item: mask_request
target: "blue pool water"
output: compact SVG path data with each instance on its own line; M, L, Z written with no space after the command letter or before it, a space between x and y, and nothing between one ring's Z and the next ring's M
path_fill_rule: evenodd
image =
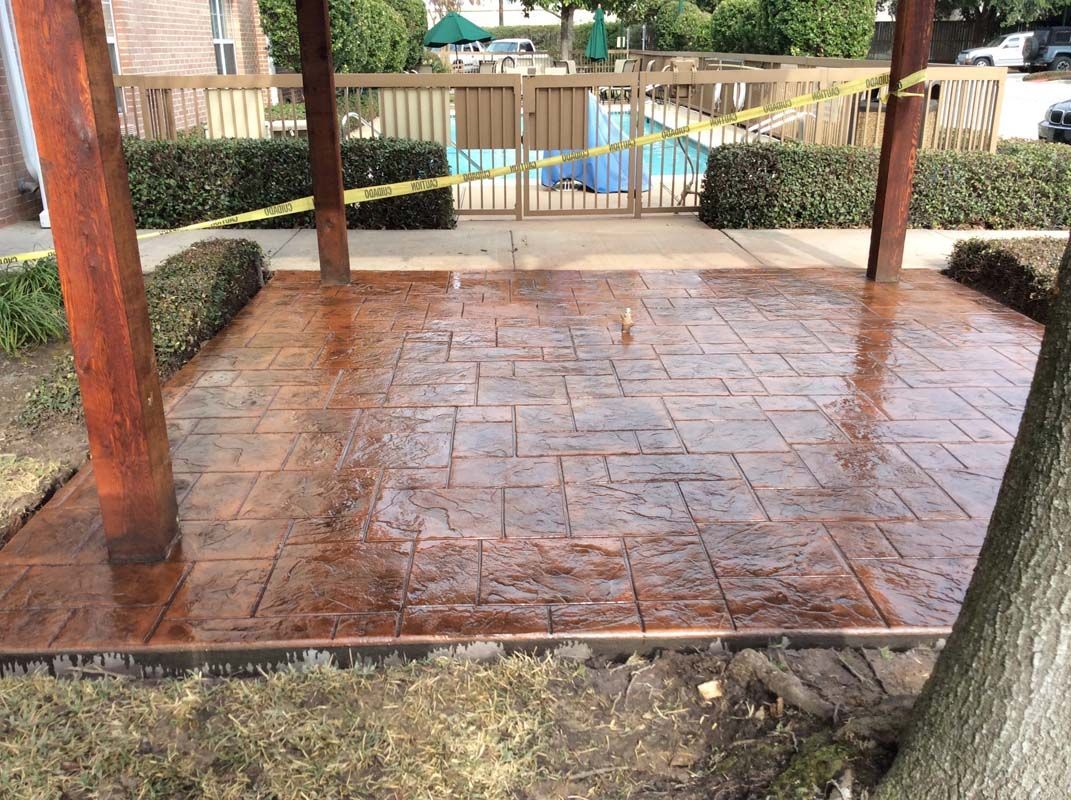
M645 174L655 176L704 174L707 166L708 148L687 137L682 137L643 147L643 167ZM516 164L516 155L513 150L473 149L460 149L449 147L448 154L451 173L456 174ZM665 126L645 117L644 134L659 132L665 130ZM614 122L623 130L629 131L629 113L616 113ZM451 140L456 138L453 119L451 125ZM541 152L534 157L543 157Z

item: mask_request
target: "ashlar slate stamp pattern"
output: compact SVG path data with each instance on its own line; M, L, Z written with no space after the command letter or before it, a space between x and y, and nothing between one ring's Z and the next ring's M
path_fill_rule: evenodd
M313 274L282 273L165 388L183 533L168 561L149 565L108 566L91 469L85 469L0 550L0 648L7 651L418 640L429 637L719 634L827 630L945 630L954 620L986 527L1028 390L1041 333L1039 326L932 272L911 271L898 286L868 286L857 272L828 270L671 272L395 273L356 274L350 287L320 289ZM630 306L636 326L625 336L618 319Z

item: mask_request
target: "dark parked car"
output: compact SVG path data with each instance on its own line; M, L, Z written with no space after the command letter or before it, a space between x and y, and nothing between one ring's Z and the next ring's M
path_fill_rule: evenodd
M1046 112L1045 118L1039 123L1039 139L1056 142L1062 142L1071 144L1071 100L1066 100L1050 107Z

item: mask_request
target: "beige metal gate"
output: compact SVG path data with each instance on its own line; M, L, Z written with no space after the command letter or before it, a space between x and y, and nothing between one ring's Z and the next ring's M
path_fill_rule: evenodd
M616 142L636 136L639 129L639 73L596 73L590 74L531 76L524 79L523 90L524 125L523 136L524 161L529 161L555 154L564 154L591 146ZM568 162L556 170L541 169L524 172L524 216L607 214L634 214L637 208L637 182L639 159L633 150L619 150L615 153L588 160ZM612 191L594 191L600 186L620 188Z

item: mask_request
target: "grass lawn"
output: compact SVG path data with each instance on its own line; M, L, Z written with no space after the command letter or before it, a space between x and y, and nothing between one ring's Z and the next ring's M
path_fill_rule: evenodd
M933 651L771 650L734 656L722 652L676 653L618 663L520 654L480 663L446 658L355 669L320 667L242 678L191 677L151 681L97 676L52 678L41 675L0 679L0 796L17 798L481 798L807 798L823 796L827 783L853 773L857 788L872 785L887 765L895 735L932 663Z

